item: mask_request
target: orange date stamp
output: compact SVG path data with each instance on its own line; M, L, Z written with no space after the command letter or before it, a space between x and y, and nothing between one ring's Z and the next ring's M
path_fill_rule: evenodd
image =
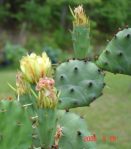
M113 142L117 142L118 139L117 136L113 135L108 136L104 135L101 137L101 140L104 142L108 141ZM97 136L94 134L90 136L87 136L83 137L83 141L86 142L96 142L97 140Z

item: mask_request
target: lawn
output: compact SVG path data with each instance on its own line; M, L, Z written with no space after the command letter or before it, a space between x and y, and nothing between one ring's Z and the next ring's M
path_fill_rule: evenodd
M116 75L109 73L108 72L105 78L105 81L107 85L105 88L103 92L103 96L99 98L88 107L74 109L71 111L76 111L74 112L78 113L84 117L87 123L89 129L92 133L96 135L97 139L97 143L98 149L130 149L131 147L131 94L131 78L130 76L122 75ZM4 71L0 71L0 99L1 99L7 96L13 96L13 91L8 87L7 82L14 84L15 78L15 71L8 70ZM109 138L111 137L109 136L113 136L117 137L115 142L111 142ZM105 136L107 140L103 142L102 137L104 137Z
M14 95L12 90L8 85L8 83L12 84L14 87L15 83L15 71L9 70L0 70L0 99L1 99L8 96L13 96Z

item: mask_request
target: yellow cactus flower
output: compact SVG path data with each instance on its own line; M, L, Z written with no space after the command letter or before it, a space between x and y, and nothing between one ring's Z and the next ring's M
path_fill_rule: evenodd
M82 5L80 5L74 9L74 13L70 7L70 9L72 14L74 18L73 24L76 25L87 25L89 21L85 13Z
M34 53L31 54L23 57L20 62L20 66L21 70L25 77L25 79L26 79L31 83L37 83L39 80L39 78L47 76L51 76L52 73L51 62L49 58L45 52L41 54L43 55L42 56L38 56Z

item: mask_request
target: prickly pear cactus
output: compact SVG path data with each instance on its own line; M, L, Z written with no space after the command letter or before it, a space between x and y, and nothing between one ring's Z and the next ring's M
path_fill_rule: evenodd
M58 107L61 109L65 109L77 107L88 106L92 102L98 97L102 94L102 90L105 84L104 83L104 76L99 68L93 63L89 61L70 60L69 62L65 62L61 64L61 65L57 67L56 72L55 80L56 82L56 87L60 92L59 103Z
M101 68L108 71L115 73L117 73L131 75L131 28L126 28L121 31L118 32L109 43L106 48L101 54L97 62L97 65Z
M30 147L33 149L37 148L42 149L95 149L95 143L93 141L86 140L86 137L92 136L89 132L82 117L81 117L69 112L68 109L71 108L87 106L102 94L102 91L105 85L104 80L104 73L100 68L116 73L131 74L131 59L130 61L131 53L131 28L127 28L117 33L109 43L106 49L102 53L96 63L89 61L90 56L89 53L94 51L89 51L89 21L86 16L81 5L71 12L74 18L72 36L75 54L75 58L66 62L61 63L56 69L55 74L49 58L45 52L40 57L34 53L23 57L20 62L21 71L18 73L16 83L16 89L11 86L13 90L15 90L17 97L17 101L8 101L4 100L0 101L0 149L27 149ZM66 111L58 110L60 109L66 109Z
M1 100L0 103L0 148L3 149L26 149L30 147L32 143L32 128L31 123L28 116L26 111L24 107L21 107L21 106L18 101L14 100L13 101L5 100Z
M91 136L90 132L87 129L87 127L85 122L83 118L73 113L63 111L59 111L58 114L59 119L58 124L62 131L61 137L59 141L59 148L64 149L96 149L95 142L92 141L86 142L84 138L88 136Z

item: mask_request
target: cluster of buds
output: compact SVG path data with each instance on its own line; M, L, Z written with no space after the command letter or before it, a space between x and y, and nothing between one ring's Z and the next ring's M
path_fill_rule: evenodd
M52 75L52 71L51 62L49 58L45 52L41 54L43 55L42 56L38 56L34 53L31 54L23 57L20 62L20 67L23 74L26 80L30 83L34 83L36 84L39 80L41 78L46 76L50 76Z
M74 18L73 24L77 26L78 25L87 25L89 20L88 19L86 16L85 11L84 13L83 7L84 6L80 5L74 9L74 13L71 8L71 12Z
M36 86L36 91L38 91L38 107L43 108L55 108L57 103L57 97L58 99L57 94L57 92L54 86L54 82L55 83L53 79L52 78L48 78L47 77L43 78L40 78L39 81Z
M51 90L53 87L55 82L54 81L52 78L48 78L47 77L43 78L40 78L38 83L36 87L36 90L39 91L46 88L46 89Z

